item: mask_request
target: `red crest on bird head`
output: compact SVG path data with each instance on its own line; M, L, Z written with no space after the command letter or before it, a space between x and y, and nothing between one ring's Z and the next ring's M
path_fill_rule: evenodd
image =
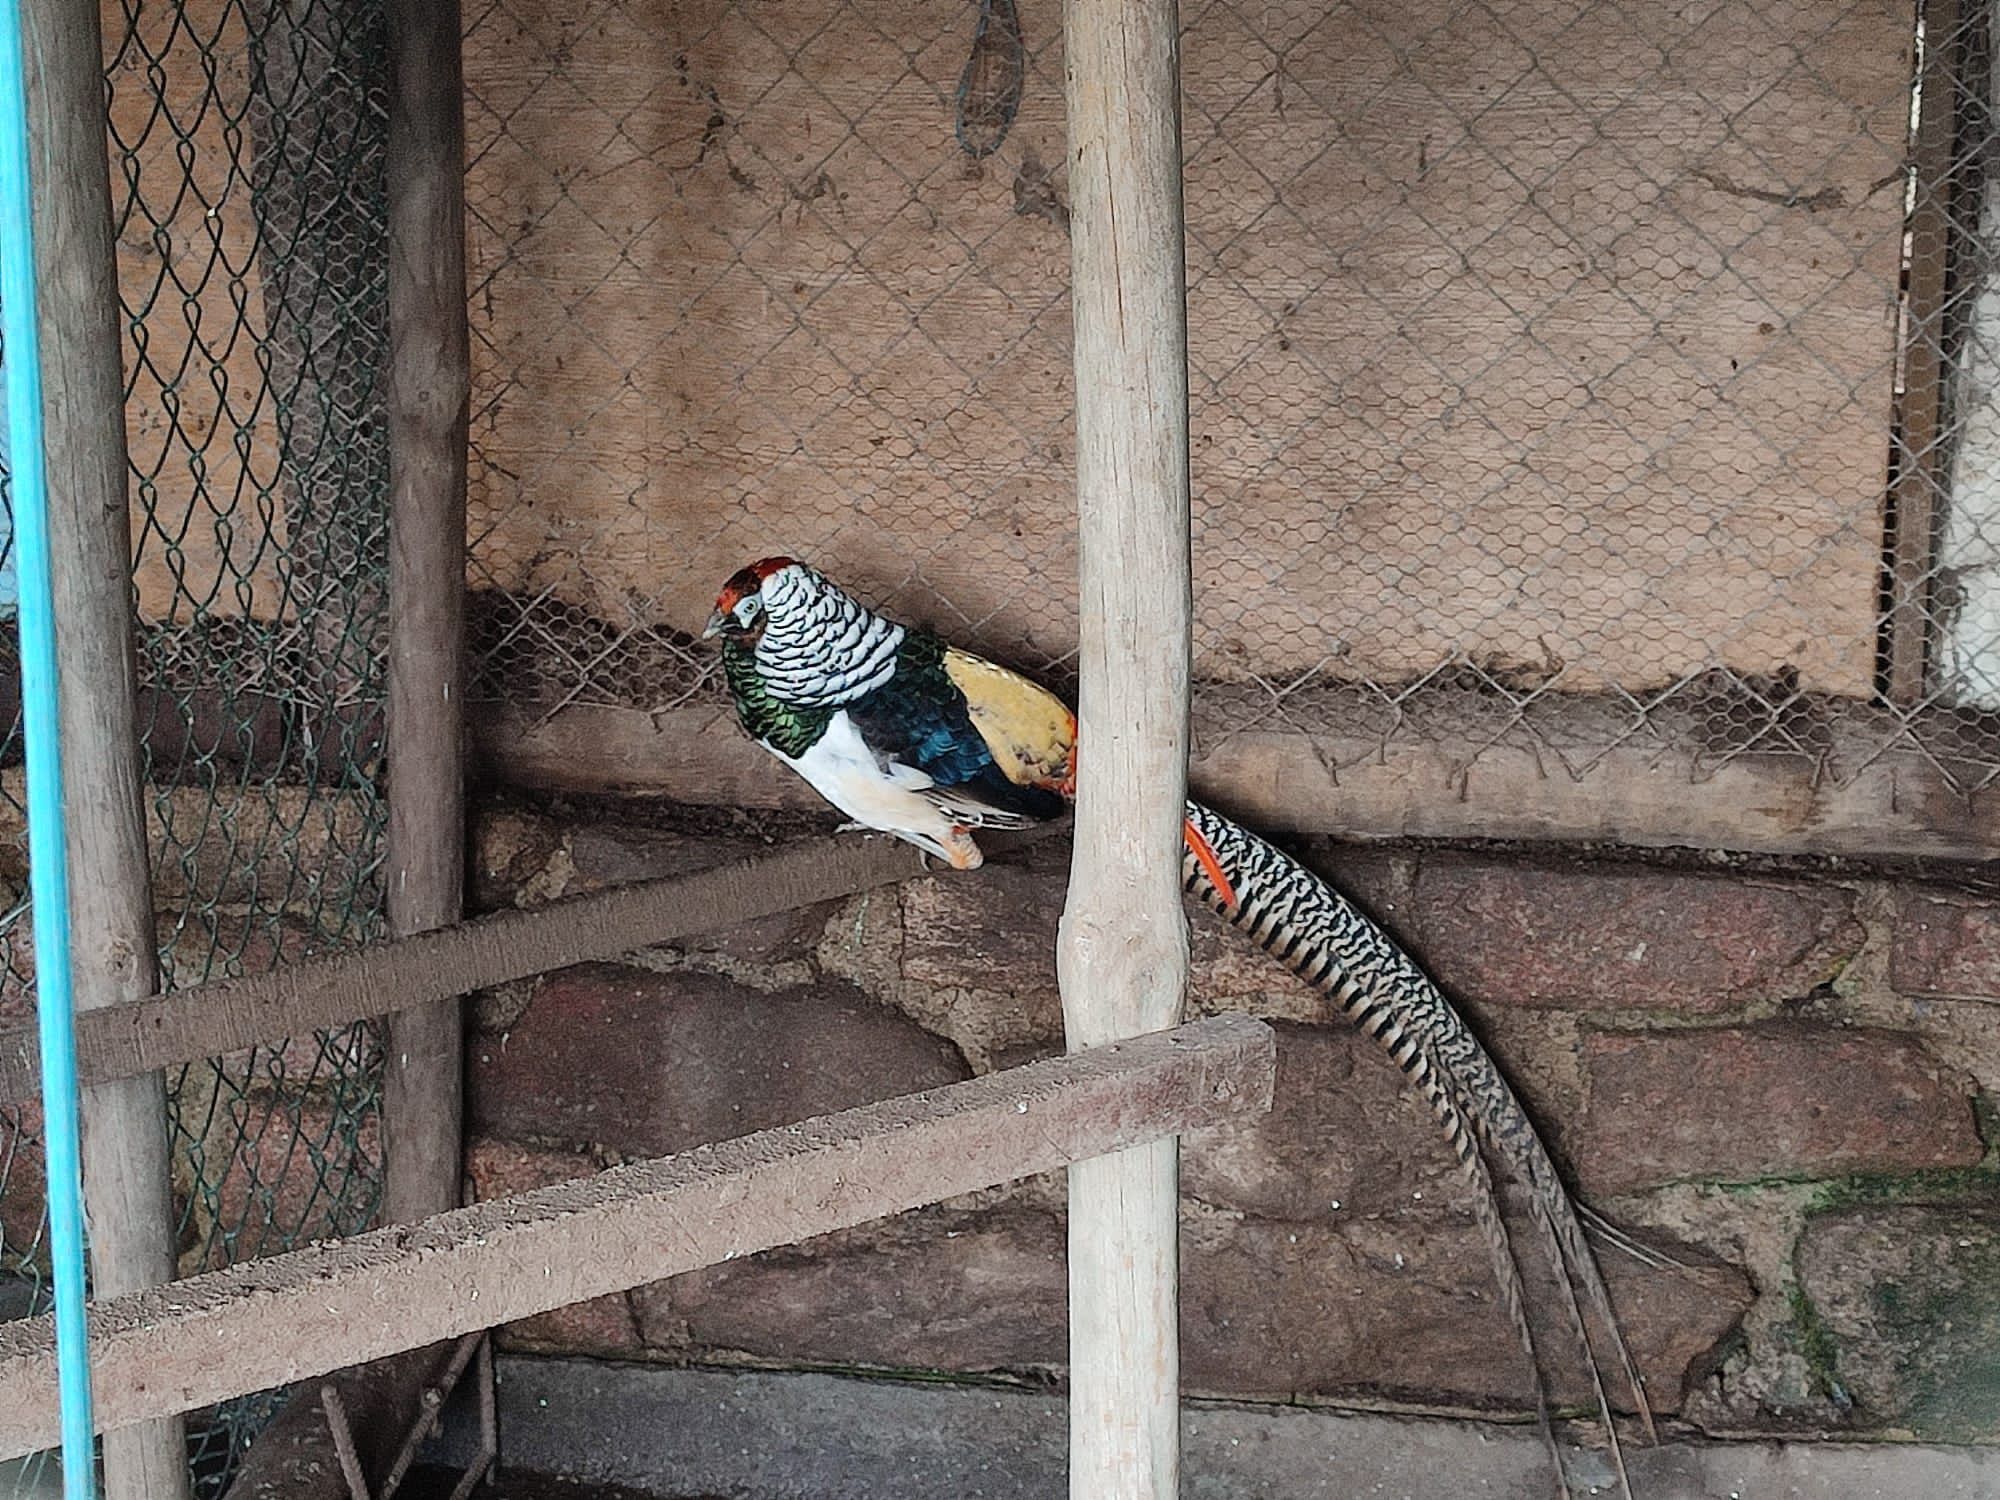
M761 559L739 570L726 582L718 598L716 607L719 612L728 613L746 596L759 592L764 581L783 569L796 565L795 560L784 556L775 556Z
M703 634L706 639L723 632L740 603L746 598L758 594L766 580L783 570L797 565L796 560L783 556L772 556L757 561L741 569L730 577L719 594L714 611Z

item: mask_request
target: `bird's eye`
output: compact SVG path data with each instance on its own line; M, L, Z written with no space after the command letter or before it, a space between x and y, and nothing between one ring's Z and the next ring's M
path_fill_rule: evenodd
M753 623L762 607L760 599L754 594L741 599L734 612L734 616L739 625L746 628Z

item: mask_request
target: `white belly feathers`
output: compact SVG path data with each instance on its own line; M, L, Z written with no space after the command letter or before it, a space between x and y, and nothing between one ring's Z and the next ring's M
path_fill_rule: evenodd
M862 826L901 837L963 869L976 868L981 861L977 847L962 827L934 799L932 778L914 767L895 762L885 763L869 748L847 712L836 711L822 736L797 759L772 751L836 807Z

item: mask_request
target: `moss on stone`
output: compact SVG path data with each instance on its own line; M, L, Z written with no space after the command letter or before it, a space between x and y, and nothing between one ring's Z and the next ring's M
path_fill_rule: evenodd
M1844 1407L1850 1402L1839 1376L1839 1344L1819 1317L1811 1298L1796 1282L1788 1289L1787 1298L1791 1314L1792 1334L1798 1350L1806 1363L1813 1393Z
M2000 1204L1988 1179L1968 1201L1938 1202L1937 1183L1926 1183L1931 1201L1891 1203L1863 1196L1809 1218L1798 1244L1791 1308L1802 1352L1833 1400L1851 1396L1860 1427L1905 1431L1928 1440L1986 1441L2000 1434Z
M2000 1172L1991 1154L1976 1166L1848 1175L1817 1182L1809 1211L1821 1213L1872 1205L1918 1204L1937 1205L1963 1204L1985 1206L2000 1205Z

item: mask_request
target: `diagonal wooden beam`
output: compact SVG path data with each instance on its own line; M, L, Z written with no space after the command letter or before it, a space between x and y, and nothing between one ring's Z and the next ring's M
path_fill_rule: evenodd
M98 1424L105 1430L226 1400L611 1293L1270 1107L1275 1065L1273 1032L1250 1017L1224 1016L702 1148L157 1287L94 1306L91 1327ZM58 1431L52 1321L46 1316L0 1326L0 1460L50 1446Z
M530 910L499 913L361 949L313 958L258 975L218 981L101 1009L78 1018L79 1068L87 1084L175 1066L594 960L917 877L928 869L917 849L888 839L812 841L710 870L570 897ZM35 1028L20 1024L0 1027L0 1103L35 1098L40 1087ZM1064 824L991 839L995 852L1047 835Z

